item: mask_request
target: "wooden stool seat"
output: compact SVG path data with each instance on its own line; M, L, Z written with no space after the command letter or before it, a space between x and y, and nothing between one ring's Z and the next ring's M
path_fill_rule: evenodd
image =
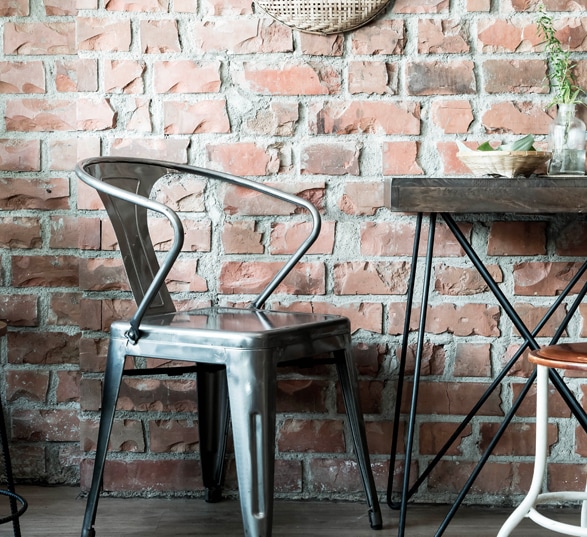
M547 431L548 425L548 395L549 369L555 369L587 371L587 342L575 342L547 346L529 352L527 360L537 365L536 422L536 446L533 476L529 491L523 501L512 513L503 525L499 532L497 537L508 537L521 521L527 517L539 525L548 529L568 536L587 537L587 492L569 491L542 492L547 465L548 449ZM548 517L537 511L536 506L554 502L570 502L582 502L581 516L579 525L573 525L559 522Z
M587 342L578 342L574 343L568 343L546 346L537 350L530 352L528 358L530 362L552 368L587 371Z

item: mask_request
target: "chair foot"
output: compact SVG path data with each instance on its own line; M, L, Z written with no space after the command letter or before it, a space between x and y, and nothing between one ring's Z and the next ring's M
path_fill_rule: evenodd
M381 530L383 526L382 520L382 516L380 510L376 512L370 509L369 513L370 525L373 530Z
M81 537L95 537L95 531L93 527L92 528L86 529L82 529L82 532Z
M222 501L222 487L210 487L206 489L205 500L208 503L217 503Z

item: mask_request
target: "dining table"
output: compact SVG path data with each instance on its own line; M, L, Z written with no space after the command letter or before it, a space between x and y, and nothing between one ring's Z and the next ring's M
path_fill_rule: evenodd
M409 501L420 488L494 391L503 381L526 350L540 348L535 337L568 297L567 311L555 330L550 343L555 343L563 334L587 291L587 282L584 277L587 261L582 263L541 319L533 328L526 325L512 303L513 297L499 285L483 258L480 244L470 240L458 223L490 218L521 219L552 215L580 215L587 212L587 181L585 176L533 176L527 177L413 177L409 176L385 178L384 187L384 204L390 211L415 215L414 237L403 327L390 454L387 502L391 508L399 510L398 537L405 535ZM410 475L413 454L427 311L430 295L436 223L439 219L444 222L474 268L479 272L486 285L521 336L522 342L515 353L492 378L480 399L472 402L470 411L455 428L454 432L417 476ZM437 529L435 537L444 533L533 384L536 376L534 370L528 377L522 389L502 418L498 428ZM402 403L410 378L405 370L416 284L421 284L419 319L416 339L415 358L405 437L404 468L399 502L393 488L393 479L397 469ZM550 380L583 429L587 430L587 415L557 371L550 369ZM423 236L423 222L426 217L428 221L427 241ZM417 263L421 252L425 252L423 263ZM423 278L418 276L423 269Z

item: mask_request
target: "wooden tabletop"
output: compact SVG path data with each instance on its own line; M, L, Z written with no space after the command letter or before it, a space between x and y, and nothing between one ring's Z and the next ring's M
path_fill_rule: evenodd
M460 177L456 178L448 177L437 178L427 177L403 177L385 179L385 206L394 211L409 212L489 213L518 213L537 214L560 213L580 213L587 212L587 176L571 176L557 177L536 176L528 178L498 178L488 177L478 178Z

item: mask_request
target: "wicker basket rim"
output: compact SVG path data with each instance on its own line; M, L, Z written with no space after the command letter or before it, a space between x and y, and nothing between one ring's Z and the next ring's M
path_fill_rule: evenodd
M389 4L391 0L256 0L257 5L265 12L275 19L293 28L304 32L322 34L333 34L353 30L365 24L374 18Z

